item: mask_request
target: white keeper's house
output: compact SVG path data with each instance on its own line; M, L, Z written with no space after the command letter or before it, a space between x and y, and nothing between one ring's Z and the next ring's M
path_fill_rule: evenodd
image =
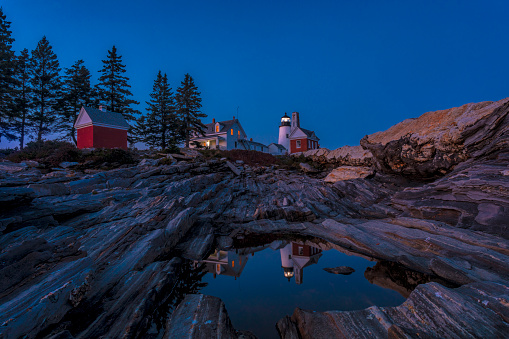
M254 150L275 155L282 155L305 151L311 149L319 148L319 139L314 132L300 127L300 118L298 112L294 112L291 119L286 113L281 119L281 123L279 127L279 134L278 143L272 143L267 146L248 138L238 119L233 116L233 120L219 121L212 119L212 123L205 124L204 135L194 135L191 139L190 148L201 147L213 149L228 150L238 149L245 150Z

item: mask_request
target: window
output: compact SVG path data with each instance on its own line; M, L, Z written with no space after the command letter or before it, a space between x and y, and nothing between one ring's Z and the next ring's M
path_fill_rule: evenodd
M215 131L217 132L215 133L219 132L219 125L216 125Z
M233 129L231 129L231 135L233 135Z
M235 148L237 148L237 142L235 140Z
M303 256L304 255L304 251L303 247L298 246L300 247L298 247L298 252L300 256Z
M238 138L240 138L240 131L238 131Z
M296 148L301 148L301 142L302 141L298 140L296 142Z
M289 138L289 134L286 134L286 138Z

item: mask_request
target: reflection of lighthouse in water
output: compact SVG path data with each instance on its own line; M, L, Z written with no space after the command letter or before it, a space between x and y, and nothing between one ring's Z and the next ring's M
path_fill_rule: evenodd
M291 242L281 249L280 250L282 267L284 276L290 281L291 278L295 276L295 280L297 284L302 284L303 280L303 269L306 267L317 263L322 254L321 255L322 250L316 247L295 242Z

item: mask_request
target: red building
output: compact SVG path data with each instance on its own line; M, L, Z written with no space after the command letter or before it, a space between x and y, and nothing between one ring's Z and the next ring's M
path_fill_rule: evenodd
M77 131L77 146L79 149L88 148L121 148L127 150L127 131L129 126L121 113L110 112L103 109L102 105L98 109L87 107L82 107L74 126Z
M298 111L292 113L291 127L291 131L289 136L290 142L290 154L300 152L304 152L308 150L314 149L318 149L320 147L318 143L320 139L316 136L315 132L300 127L300 120Z

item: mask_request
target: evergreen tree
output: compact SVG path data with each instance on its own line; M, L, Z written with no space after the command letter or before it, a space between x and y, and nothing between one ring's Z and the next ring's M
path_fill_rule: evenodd
M17 83L14 100L14 129L19 137L20 149L23 149L27 130L29 114L32 107L32 91L30 85L30 58L28 49L25 48L17 58L16 69L16 73Z
M60 69L56 54L54 53L50 44L45 35L39 42L35 50L32 51L32 55L30 67L34 109L31 116L31 122L37 135L37 142L41 142L43 135L51 132L57 117L56 112L60 95L61 85Z
M147 114L141 117L137 124L137 134L140 136L138 140L144 142L150 146L155 147L160 147L164 150L171 145L175 145L181 141L179 137L180 124L177 118L174 99L166 74L162 75L159 70L153 86L153 90L150 95L151 99L147 103Z
M180 132L185 142L185 146L189 147L190 138L192 134L196 134L203 135L204 133L205 126L200 119L208 116L200 111L201 106L202 108L201 102L200 93L192 78L189 74L185 74L185 79L181 82L181 86L177 90L176 99L178 115L182 123Z
M129 98L132 94L128 88L132 87L128 84L129 78L123 75L126 72L125 67L122 63L122 57L117 54L117 50L115 46L113 46L112 51L108 50L108 55L106 60L102 60L103 64L103 68L99 71L101 74L97 87L97 91L101 100L107 104L107 111L122 113L128 122L136 120L134 114L139 114L139 112L131 107L132 104L138 104L140 103Z
M12 49L12 44L14 40L11 36L12 32L10 30L11 22L7 21L2 8L0 8L0 140L4 137L10 140L14 140L15 136L12 129L13 127L12 123L14 111L13 112L12 100L14 92L14 87L16 83L15 76L15 62L16 60L14 52Z
M94 103L94 91L91 85L91 73L84 65L84 60L78 60L69 68L65 69L65 76L63 77L62 94L59 109L59 119L58 130L64 132L65 138L73 140L75 144L77 144L76 135L74 124L82 106L92 106Z

